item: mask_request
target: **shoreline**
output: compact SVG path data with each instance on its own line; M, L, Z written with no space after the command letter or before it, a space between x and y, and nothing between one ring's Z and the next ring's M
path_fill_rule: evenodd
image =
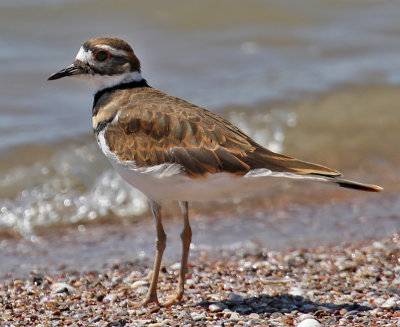
M378 195L358 192L317 184L296 185L286 186L276 194L267 193L256 198L246 200L225 202L216 202L207 206L203 204L192 204L190 208L190 217L193 234L191 255L196 258L203 252L209 252L232 248L244 248L261 247L276 251L283 251L293 248L307 248L317 246L333 246L338 243L360 241L387 236L399 229L400 192L389 192ZM79 224L39 229L32 238L13 237L0 240L0 251L2 255L0 266L0 281L12 278L26 278L31 271L53 274L58 272L59 266L82 272L101 269L103 265L129 261L140 261L145 258L152 259L155 253L154 247L155 229L152 216L148 214L138 219L118 219L118 221L88 224ZM166 206L164 212L164 227L168 237L167 247L164 257L164 263L172 263L180 259L181 242L179 235L182 225L179 209L175 206Z

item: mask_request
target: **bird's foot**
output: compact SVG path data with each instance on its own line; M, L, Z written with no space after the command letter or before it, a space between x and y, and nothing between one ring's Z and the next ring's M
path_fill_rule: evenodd
M157 295L156 294L154 295L149 295L143 300L139 302L134 303L133 306L135 308L140 308L145 307L151 304L153 304L158 307L160 307L161 306L158 299Z
M170 306L178 303L182 300L183 294L184 293L178 292L176 294L164 303L163 302L163 306Z

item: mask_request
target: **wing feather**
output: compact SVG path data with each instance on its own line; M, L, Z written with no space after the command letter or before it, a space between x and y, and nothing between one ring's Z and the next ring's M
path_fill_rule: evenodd
M264 168L279 172L289 172L302 175L310 174L335 177L341 174L326 167L298 160L269 151L257 143L229 122L217 115L194 105L151 88L145 88L133 94L125 94L124 97L131 96L130 105L120 109L117 122L109 124L105 133L106 142L110 149L122 162L134 160L137 167L147 167L167 163L176 163L181 165L190 177L201 177L210 173L227 172L240 175L244 175L253 169Z

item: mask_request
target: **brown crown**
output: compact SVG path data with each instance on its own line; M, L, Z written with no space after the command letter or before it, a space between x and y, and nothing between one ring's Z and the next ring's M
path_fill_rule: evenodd
M121 39L113 37L100 37L98 38L94 38L87 41L82 45L85 50L90 50L94 52L99 49L99 46L106 45L117 51L122 51L126 53L126 57L130 64L130 70L133 71L141 72L141 67L139 59L136 56L130 45L128 43Z

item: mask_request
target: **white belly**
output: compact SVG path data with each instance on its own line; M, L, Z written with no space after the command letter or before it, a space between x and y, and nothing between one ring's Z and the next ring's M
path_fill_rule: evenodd
M266 188L266 178L253 178L241 177L226 173L213 174L201 179L195 179L182 174L178 174L166 176L161 176L153 171L141 169L129 169L125 166L112 163L119 173L128 183L142 192L151 199L157 201L170 200L193 201L206 201L239 197L245 197L255 193L261 189Z

